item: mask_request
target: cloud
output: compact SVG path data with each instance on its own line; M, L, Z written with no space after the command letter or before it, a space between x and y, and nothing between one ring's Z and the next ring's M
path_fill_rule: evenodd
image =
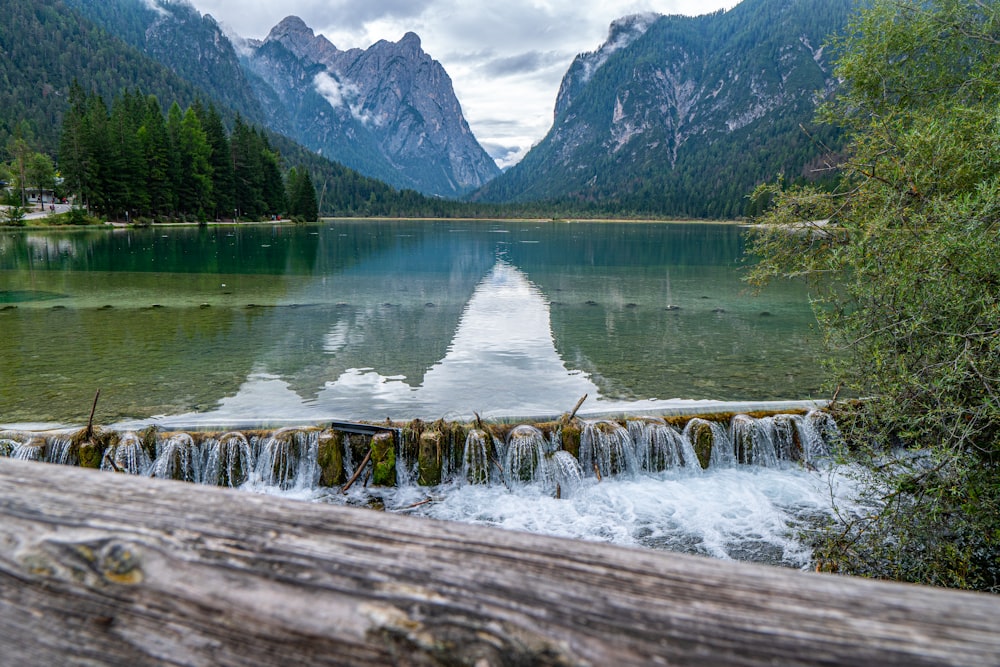
M531 51L510 56L492 59L485 64L482 68L483 73L490 76L501 77L538 71L550 67L556 63L562 63L567 58L565 53Z
M320 72L314 76L314 86L317 92L325 98L334 109L343 108L346 104L344 98L344 86L338 81L326 72Z
M144 0L144 4L149 8L161 16L167 16L170 14L162 6L158 0Z
M512 166L521 160L529 149L524 146L516 145L503 145L491 142L485 141L480 143L489 155L501 169L506 169Z
M361 88L349 81L340 81L324 71L316 74L313 81L315 90L335 109L346 108L355 119L366 125L374 123L379 125L379 120L363 109L363 105L358 100Z

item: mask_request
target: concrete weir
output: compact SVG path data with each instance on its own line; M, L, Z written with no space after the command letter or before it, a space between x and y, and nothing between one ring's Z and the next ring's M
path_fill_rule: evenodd
M788 410L772 409L691 414L577 416L574 411L557 418L459 421L355 422L339 421L268 428L227 425L225 429L164 427L153 424L40 432L14 429L0 431L0 456L93 468L219 486L238 487L250 481L280 489L351 486L359 481L366 486L436 485L461 477L466 483L515 485L531 483L546 485L557 493L578 479L611 477L679 468L698 469L741 465L776 466L781 461L814 462L839 445L839 432L831 414L810 404L792 404Z

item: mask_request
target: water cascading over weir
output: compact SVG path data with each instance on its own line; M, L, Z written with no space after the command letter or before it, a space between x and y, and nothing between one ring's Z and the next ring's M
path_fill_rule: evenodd
M165 431L152 426L139 430L84 430L73 432L0 431L0 456L218 486L308 490L322 488L435 486L446 483L504 486L511 490L532 485L560 497L569 495L587 478L625 477L676 469L692 472L723 467L747 466L774 467L793 461L810 465L829 455L841 440L837 425L830 413L816 409L796 414L749 415L745 414L690 417L571 418L522 424L437 422L329 423L322 426L281 428L277 430Z

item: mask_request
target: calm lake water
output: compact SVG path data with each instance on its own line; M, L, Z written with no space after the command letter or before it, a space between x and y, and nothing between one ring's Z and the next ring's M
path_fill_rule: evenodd
M803 286L786 282L753 297L741 281L744 244L739 227L725 225L653 224L336 221L318 225L0 232L0 422L85 423L96 391L102 390L96 416L98 423L166 417L179 423L245 420L431 418L468 416L549 415L567 411L586 392L588 411L674 405L674 399L732 401L794 400L822 396L814 321Z

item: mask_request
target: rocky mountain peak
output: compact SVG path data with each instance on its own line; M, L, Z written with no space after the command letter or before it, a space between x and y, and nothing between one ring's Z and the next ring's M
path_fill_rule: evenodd
M290 39L304 39L309 40L313 39L315 35L313 30L298 16L291 15L286 17L271 29L265 41L282 41Z
M404 35L397 43L400 47L406 50L418 51L422 52L421 39L417 34L411 31L407 31Z
M413 188L430 195L455 196L477 188L500 173L498 168L474 138L463 115L449 76L440 64L423 51L419 35L407 31L398 42L382 40L365 49L338 50L323 35L317 35L299 17L288 17L278 24L249 58L250 66L262 80L267 81L284 106L300 107L305 98L326 100L310 110L308 119L303 115L292 123L304 129L296 137L304 144L365 173L382 178L399 187ZM366 160L376 159L382 165L375 174L368 165L352 161L359 147L366 144L377 146L377 155L366 149Z
M297 56L296 57L314 62L321 62L334 56L340 52L325 36L316 34L302 19L293 15L287 17L273 27L263 43L276 43L280 44Z

